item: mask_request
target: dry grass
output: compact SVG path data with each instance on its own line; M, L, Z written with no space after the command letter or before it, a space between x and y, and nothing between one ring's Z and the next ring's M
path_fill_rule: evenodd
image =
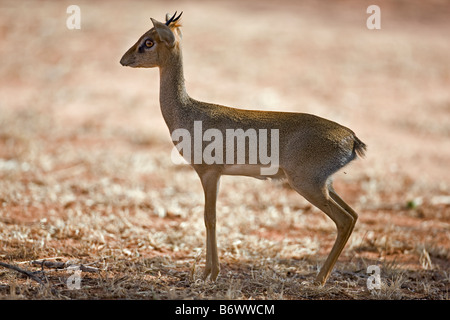
M0 260L35 272L46 283L44 287L12 270L0 268L0 297L6 299L425 299L449 299L450 280L449 132L450 78L449 44L443 31L449 24L429 7L384 7L382 32L371 34L365 27L365 9L357 2L345 2L342 8L333 7L334 19L329 20L330 11L311 2L286 4L285 10L273 6L271 2L261 2L255 7L239 4L190 3L176 6L152 2L151 9L138 2L111 6L106 2L79 2L82 9L82 31L70 31L65 28L66 4L57 2L27 3L21 7L13 2L1 2L0 36L2 40L0 80ZM218 240L222 271L216 283L200 280L205 258L202 187L192 169L170 163L171 145L158 108L158 72L120 68L119 57L149 26L148 16L159 18L176 9L184 11L184 40L187 86L193 96L208 101L265 108L286 106L286 110L301 110L322 115L352 127L369 146L368 159L356 162L336 177L336 189L361 214L355 230L326 286L320 287L312 282L335 239L335 228L330 220L281 182L271 183L240 177L223 177L218 205ZM30 262L39 259L87 264L100 270L96 273L81 272L81 288L71 291L66 282L74 274L72 270L41 269ZM381 271L381 289L367 290L367 266L378 265ZM216 23L203 18L213 11L219 12ZM428 14L436 16L425 28L421 27ZM13 23L19 14L25 16L27 23ZM23 51L19 56L15 51L22 45Z

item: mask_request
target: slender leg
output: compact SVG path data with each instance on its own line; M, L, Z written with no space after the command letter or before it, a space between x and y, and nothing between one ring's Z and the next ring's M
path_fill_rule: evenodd
M309 202L317 207L330 217L336 225L337 229L337 236L334 244L316 279L322 286L326 282L338 258L345 246L352 232L357 219L357 215L334 191L331 186L327 187L323 184L318 184L314 186L297 185L291 181L291 184L295 190L305 197Z
M205 198L204 218L206 229L206 264L203 276L204 280L210 275L210 280L215 281L219 273L220 269L217 249L216 230L216 203L219 186L220 175L215 172L207 172L200 175L201 182L204 190Z
M353 216L341 207L333 198L329 198L327 202L328 211L323 211L335 222L337 229L337 237L330 253L320 271L318 275L316 280L323 285L326 281L330 274L337 260L345 246L353 230L356 220Z
M347 213L351 214L355 221L355 223L358 217L358 214L338 195L331 185L328 186L329 194L333 200L337 202Z

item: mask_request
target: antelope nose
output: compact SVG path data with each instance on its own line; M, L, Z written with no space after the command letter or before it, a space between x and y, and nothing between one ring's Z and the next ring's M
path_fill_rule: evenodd
M123 56L120 61L120 64L123 66L127 66L127 62L125 56Z

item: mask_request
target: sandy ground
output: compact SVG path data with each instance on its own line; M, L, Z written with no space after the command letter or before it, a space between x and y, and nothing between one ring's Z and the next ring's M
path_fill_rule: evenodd
M251 2L171 1L76 1L81 9L81 30L69 30L66 26L68 1L0 1L0 261L33 271L47 281L44 286L7 268L0 269L0 297L19 299L96 299L100 298L161 299L449 299L450 246L450 43L448 39L450 5L445 1L377 1L381 9L381 31L366 28L366 1L280 1ZM335 188L359 214L358 223L326 286L317 288L312 282L334 241L336 228L324 214L314 208L282 182L270 183L242 177L223 177L218 206L218 238L222 272L216 284L200 280L205 258L202 190L198 179L190 168L170 163L171 141L159 110L159 75L157 70L124 68L118 63L122 55L151 26L150 17L162 20L166 12L183 11L183 50L187 91L198 100L245 108L313 113L351 127L368 146L367 158L356 161L335 176ZM89 265L99 271L81 273L81 288L68 290L69 269L42 269L30 261L41 260ZM377 265L381 271L381 289L369 290L366 285L368 265Z

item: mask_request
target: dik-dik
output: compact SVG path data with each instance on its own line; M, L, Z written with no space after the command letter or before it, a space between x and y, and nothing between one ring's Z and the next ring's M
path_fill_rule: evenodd
M336 123L310 114L285 112L246 110L197 101L188 95L184 82L180 24L176 12L172 17L166 16L166 22L162 23L152 18L153 27L141 36L137 42L125 53L120 62L124 66L147 68L158 67L160 72L160 106L163 117L174 140L175 133L182 130L193 136L200 133L203 139L192 139L188 148L177 149L197 173L201 181L205 197L204 218L206 229L206 264L203 277L215 281L219 273L219 262L216 237L216 201L221 175L240 175L261 178L286 178L291 187L331 218L337 226L337 237L330 253L317 276L317 282L324 284L351 234L357 220L356 212L340 198L333 188L331 176L358 156L362 157L367 146L349 129ZM250 139L254 132L257 136L257 141L277 156L275 170L267 170L267 163L258 158L258 154L253 154L256 149L236 144L230 149L229 141L222 138L231 132L238 133L234 138ZM210 154L213 160L194 157L190 151L201 155L208 148L207 141L212 141L214 136L214 153ZM244 155L238 160L238 154Z

